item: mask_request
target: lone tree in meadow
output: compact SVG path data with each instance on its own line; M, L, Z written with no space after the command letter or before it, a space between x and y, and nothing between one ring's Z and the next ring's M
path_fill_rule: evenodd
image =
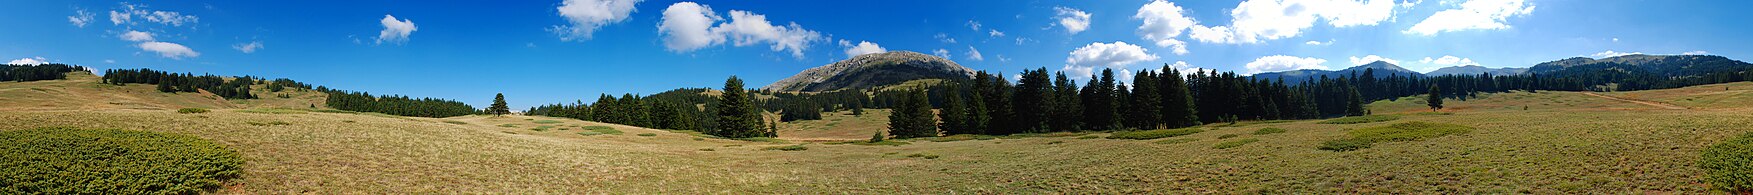
M718 128L708 132L713 135L730 138L746 138L750 137L775 136L774 133L763 127L764 119L760 114L749 93L745 91L743 81L732 75L726 82L719 100L720 104L717 115Z
M500 115L509 114L510 112L506 102L502 93L498 93L494 99L494 102L487 109L487 113L492 114L497 116Z
M1427 93L1427 105L1435 112L1443 108L1443 99L1440 93L1440 88L1435 85L1431 85Z

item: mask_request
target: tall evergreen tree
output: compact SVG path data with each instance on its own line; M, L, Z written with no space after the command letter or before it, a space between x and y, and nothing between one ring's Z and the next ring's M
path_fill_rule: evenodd
M1112 130L1119 126L1118 121L1117 100L1116 87L1113 73L1111 69L1104 69L1099 78L1099 82L1093 82L1086 88L1087 94L1083 100L1085 105L1084 124L1086 130Z
M1051 101L1053 86L1045 68L1041 68L1034 70L1026 70L1022 73L1011 99L1013 104L1015 128L1024 132L1034 133L1045 132L1049 129L1048 122L1048 111L1051 106Z
M1157 129L1162 123L1161 102L1162 104L1161 93L1157 85L1159 84L1157 75L1147 70L1141 70L1136 73L1134 77L1132 91L1128 107L1133 111L1129 115L1129 126L1138 129Z
M1076 83L1068 78L1062 71L1056 74L1052 109L1050 118L1051 128L1055 131L1075 131L1081 129L1081 124L1082 106L1078 95L1079 89Z
M1165 64L1163 70L1165 74L1161 76L1162 97L1163 117L1163 121L1169 128L1174 128L1198 125L1199 121L1195 105L1187 84L1185 80L1178 71Z
M1367 111L1364 106L1365 102L1362 98L1356 87L1347 85L1345 90L1348 95L1346 111L1346 116L1361 116L1365 115Z
M731 76L726 81L719 99L717 129L709 132L719 137L742 138L766 136L761 125L764 120L753 101L752 95L745 91L743 81L735 76Z
M943 107L939 109L938 117L942 120L938 127L947 134L973 134L968 128L968 111L967 106L962 102L966 101L958 87L952 84L945 90L941 91L944 95L944 102Z
M933 117L926 93L923 89L913 89L906 92L906 97L901 98L899 107L895 109L893 113L890 117L889 128L889 134L899 138L929 137L933 137L939 134L935 124L937 123Z
M494 99L493 103L489 107L487 112L496 116L501 115L509 114L510 112L509 108L506 102L502 93L498 93Z
M1436 85L1431 85L1427 92L1427 105L1431 108L1433 112L1436 112L1443 108L1443 97L1434 94L1440 94L1440 88Z

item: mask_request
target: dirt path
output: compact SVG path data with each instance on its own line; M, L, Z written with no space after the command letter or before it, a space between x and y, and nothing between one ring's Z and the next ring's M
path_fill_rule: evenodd
M1584 94L1597 97L1620 101L1639 104L1651 106L1666 109L1673 109L1680 110L1687 109L1689 108L1668 104L1664 103L1647 101L1628 99L1603 95L1591 92L1585 92Z

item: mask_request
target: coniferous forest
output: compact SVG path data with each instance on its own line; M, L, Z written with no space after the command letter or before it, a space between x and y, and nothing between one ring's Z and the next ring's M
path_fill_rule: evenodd
M0 81L13 81L17 82L47 80L56 80L65 78L65 73L76 71L82 71L87 69L85 67L62 64L19 65L5 64L0 66Z

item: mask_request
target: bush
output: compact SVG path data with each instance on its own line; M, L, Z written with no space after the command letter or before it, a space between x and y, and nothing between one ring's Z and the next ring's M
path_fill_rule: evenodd
M1466 133L1472 131L1472 127L1450 124L1415 122L1408 122L1387 126L1375 127L1353 130L1348 133L1352 138L1323 142L1319 149L1335 151L1348 151L1366 148L1378 142L1388 142L1415 141L1430 138Z
M1109 139L1124 139L1145 140L1180 136L1193 134L1203 132L1203 131L1196 128L1185 128L1181 129L1166 129L1142 131L1134 131L1116 132L1107 137Z
M905 157L914 158L934 159L939 158L939 156L937 155L932 154L914 153L916 154L911 154Z
M1396 120L1400 118L1399 116L1389 115L1368 115L1364 116L1358 116L1346 117L1334 119L1318 122L1320 124L1356 124L1367 123L1380 122L1391 121Z
M1255 135L1264 135L1269 134L1282 133L1287 132L1287 130L1279 128L1262 128L1252 133Z
M657 135L654 133L643 133L639 134L636 135L640 136L644 136L648 137L655 136Z
M1212 147L1215 149L1225 149L1237 147L1252 143L1259 141L1258 139L1250 138L1245 139L1223 142L1218 144Z
M1217 138L1220 139L1225 139L1237 137L1241 136L1238 134L1225 134L1227 135L1222 135Z
M245 122L248 124L255 126L267 126L286 125L290 125L291 123L280 121L271 121L273 122L268 122L264 123L260 122Z
M771 150L792 151L798 151L807 150L807 147L806 147L801 144L797 145L783 146L779 146L763 148L763 150Z
M549 120L542 120L538 121L533 121L533 123L540 124L549 124L562 123L561 121Z
M220 187L224 181L241 175L242 156L224 146L194 136L138 131L103 129L41 128L15 131L0 131L0 174L0 194L194 194Z
M1199 140L1196 138L1178 138L1176 139L1165 139L1153 142L1153 143L1160 144L1174 144L1185 143Z
M206 113L210 111L208 109L200 108L183 108L176 111L178 112L176 113L187 114Z
M461 121L448 120L443 122L447 123L460 125L464 125L468 124L468 123Z
M1741 192L1753 192L1753 133L1748 133L1713 145L1703 151L1699 163L1700 167L1706 170L1705 181L1717 188L1730 191Z
M623 132L615 129L611 127L603 126L587 126L580 128L583 130L587 130L593 132L596 134L604 134L619 135L623 133Z
M884 141L884 139L883 132L879 131L877 131L869 141L871 143L875 143Z

